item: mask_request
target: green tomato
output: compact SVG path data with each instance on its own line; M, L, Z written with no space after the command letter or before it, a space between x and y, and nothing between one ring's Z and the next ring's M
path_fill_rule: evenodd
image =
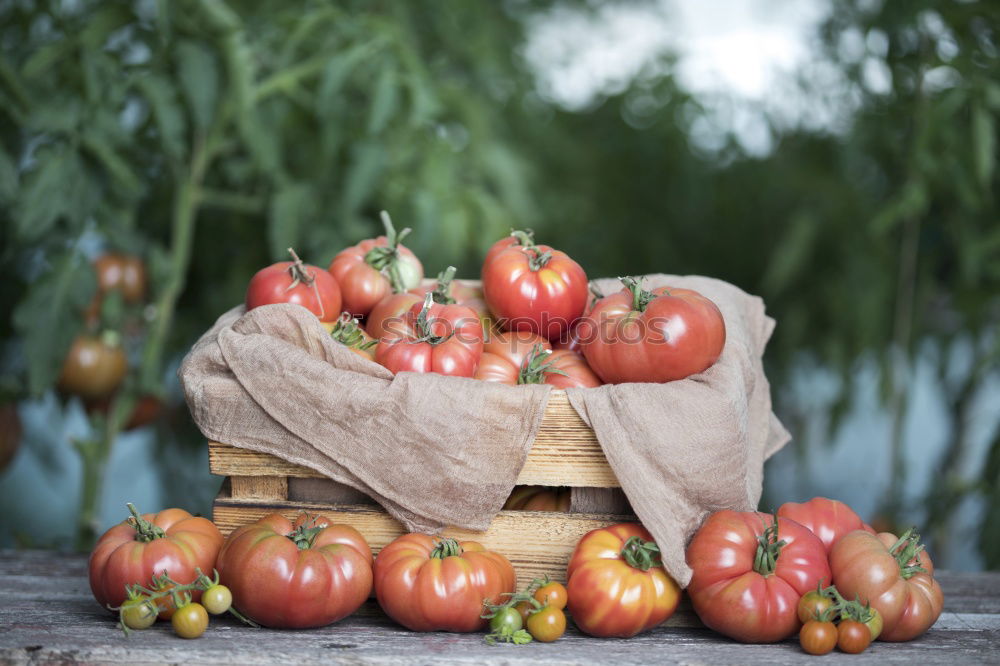
M506 607L499 610L496 614L490 621L490 628L492 633L503 633L505 629L512 633L523 628L523 620L521 614L515 609L511 607Z
M208 612L214 615L218 615L224 613L229 610L232 604L232 594L228 587L221 585L213 585L203 592L201 603Z
M139 630L150 627L157 619L158 612L155 606L147 597L143 595L135 599L129 600L124 603L120 610L120 618L122 623L130 629Z

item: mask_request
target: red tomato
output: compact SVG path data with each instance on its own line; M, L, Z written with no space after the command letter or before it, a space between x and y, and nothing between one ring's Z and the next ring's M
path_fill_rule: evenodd
M516 368L521 368L534 350L537 344L544 350L551 351L552 347L548 340L538 335L525 331L491 331L484 343L484 351L498 356L506 360Z
M506 599L505 593L514 593L516 585L515 571L504 555L488 551L479 543L470 541L460 542L450 538L437 538L417 533L410 533L397 538L382 550L375 562L374 581L376 596L381 607L393 620L413 631L442 631L469 632L483 629L488 621L482 618L484 600L495 605Z
M400 293L419 285L423 277L423 267L418 258L400 242L411 232L407 227L397 234L387 213L383 211L381 215L387 235L362 241L355 246L345 249L335 256L328 269L340 286L343 297L344 309L356 316L366 316L376 304L391 293Z
M591 368L606 383L641 382L666 382L681 379L704 371L716 361L721 353L726 339L725 325L721 312L713 302L693 290L664 287L646 291L632 278L624 278L626 288L597 302L592 310L579 324L580 345Z
M65 392L78 395L87 400L99 400L110 397L124 380L128 367L127 357L120 344L109 344L105 337L97 337L82 335L75 338L63 362L58 380L58 388Z
M471 308L477 312L485 327L489 328L492 324L491 313L486 305L481 287L476 286L454 279L455 267L451 266L438 275L436 281L430 281L409 290L409 293L420 296L422 301L427 292L433 293L434 302L441 304L456 304Z
M837 645L841 651L851 654L857 654L863 652L870 644L872 640L871 634L867 626L863 623L851 620L843 620L839 625L837 631L838 636L837 641Z
M558 339L551 342L554 350L565 349L583 354L580 342L579 327L584 318L580 318L574 324L566 334ZM592 283L589 287L590 293L588 304L584 312L584 317L590 313L594 306L600 299L604 298L604 294L599 291Z
M934 577L934 564L919 542L919 537L912 529L899 538L887 532L873 535L861 530L852 532L840 539L830 551L830 562L834 583L845 599L859 599L862 604L869 603L882 617L883 627L880 639L888 641L906 641L925 633L941 615L943 604L943 592Z
M681 595L680 589L659 563L659 551L650 534L639 524L625 523L594 530L586 534L576 546L567 568L568 610L581 630L593 636L627 638L659 625L674 613Z
M852 531L865 528L863 521L851 508L842 502L821 497L816 497L804 503L784 503L777 511L778 516L794 520L808 528L822 541L828 553L835 542L848 533Z
M490 310L500 321L504 329L529 331L550 339L560 339L583 313L588 299L587 277L582 268L564 253L547 246L520 243L516 240L504 239L507 244L488 255L482 270L483 292Z
M295 261L275 263L257 272L250 281L246 295L245 304L248 311L263 305L282 303L294 303L307 308L322 321L335 321L341 314L341 291L336 281L325 271L315 266L304 264L298 257L293 250L289 249Z
M376 361L395 373L404 371L417 372L434 372L447 375L474 377L483 349L483 328L477 316L471 309L456 305L437 305L432 303L432 297L428 294L423 304L415 304L401 323L401 331L389 331L379 342L376 348Z
M139 257L112 252L100 256L92 262L97 276L98 291L85 311L85 320L94 327L98 326L102 299L108 292L117 291L121 294L123 302L130 304L137 304L142 302L145 296L147 279L145 265Z
M705 625L727 636L743 642L758 643L778 642L794 634L800 626L796 607L801 597L817 587L820 581L829 581L831 577L823 544L811 531L794 521L779 517L775 526L772 515L754 512L719 511L708 518L689 544L685 557L694 574L687 590L695 610Z
M584 358L578 353L568 350L556 350L547 357L547 370L544 374L546 383L561 389L570 388L587 388L601 386L603 383L591 369Z
M484 352L481 357L480 362L475 373L474 378L479 380L500 383L514 386L518 384L519 370L518 368L502 357L492 353Z
M349 313L344 312L336 322L322 322L334 340L346 346L355 353L369 360L374 361L377 341L371 337Z
M400 334L406 330L406 315L414 305L422 304L424 299L410 292L402 292L398 293L391 293L377 303L366 316L365 329L370 337L378 341L391 334Z
M572 351L562 350L553 352L544 349L542 344L536 344L535 350L525 356L518 367L508 359L515 356L507 351L506 357L485 351L475 375L476 379L514 385L546 383L561 389L581 387L595 387L601 385L600 379L590 370L582 356Z
M261 625L277 628L310 628L328 625L354 612L369 597L372 587L372 553L364 537L351 526L334 523L324 516L313 516L303 513L293 523L279 514L271 514L252 524L238 528L228 538L219 555L217 566L221 582L231 589L234 607Z
M813 620L807 620L799 632L800 645L805 652L812 655L822 655L830 653L837 644L838 636L837 626L833 622Z
M502 508L506 510L535 511L564 512L569 511L571 499L571 492L569 488L560 488L540 486L516 486Z
M140 516L133 506L129 505L132 517L111 528L100 537L89 558L89 582L95 598L101 606L120 606L126 598L125 584L138 584L149 587L154 576L167 572L172 579L181 584L188 584L196 580L195 568L210 576L223 540L218 528L206 518L195 517L186 511L174 508ZM197 599L201 594L196 592L193 596ZM162 618L169 613L161 613Z

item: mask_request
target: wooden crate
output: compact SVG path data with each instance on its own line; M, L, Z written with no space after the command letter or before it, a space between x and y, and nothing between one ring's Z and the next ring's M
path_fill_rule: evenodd
M486 532L481 533L449 527L443 535L478 541L510 558L518 573L519 586L543 574L562 581L570 554L581 536L594 528L634 519L593 431L582 421L569 402L565 391L553 389L537 435L518 480L518 485L569 486L575 495L570 513L522 511L501 511ZM330 481L317 472L269 455L210 441L209 446L210 471L228 477L213 505L213 519L224 534L275 511L292 518L302 510L326 513L329 517L352 525L366 536L375 553L405 531L401 525L360 492Z

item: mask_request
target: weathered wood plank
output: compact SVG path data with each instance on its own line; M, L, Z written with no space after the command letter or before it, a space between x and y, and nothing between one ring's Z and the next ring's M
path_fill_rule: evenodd
M230 490L232 497L253 500L270 500L279 501L288 499L288 484L287 477L281 476L232 476L230 480Z
M0 551L0 663L102 662L241 664L365 664L454 663L496 665L514 662L546 665L583 663L650 664L732 663L785 665L807 663L794 639L775 645L742 645L723 638L704 628L665 626L628 640L600 640L584 636L571 626L565 637L554 643L490 647L483 642L481 634L416 634L397 627L370 601L356 614L331 627L306 631L278 631L245 627L230 618L214 618L207 634L194 642L176 638L165 623L127 639L116 629L114 619L92 600L86 578L86 556L51 553ZM964 574L937 572L945 594L945 613L930 632L916 641L900 644L877 643L861 655L830 654L821 663L867 664L1000 663L1000 573Z
M593 487L618 487L619 483L608 463L593 431L587 427L569 402L565 391L553 389L537 436L517 481L518 485L535 485ZM267 454L246 450L215 442L209 442L209 460L212 473L225 476L322 478L321 474L309 468L299 466Z

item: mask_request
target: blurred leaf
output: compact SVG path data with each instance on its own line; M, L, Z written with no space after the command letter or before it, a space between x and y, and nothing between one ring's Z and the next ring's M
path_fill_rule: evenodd
M52 258L52 268L34 283L26 298L15 307L13 318L14 326L22 339L28 374L28 390L33 395L39 395L55 383L64 357L82 324L80 312L90 302L96 291L96 276L91 266L78 252L72 250Z
M214 114L220 82L217 62L214 53L203 43L183 39L175 48L182 91L188 103L196 128L203 132L207 129L211 122Z
M177 100L176 91L171 80L156 74L151 74L134 79L134 83L149 104L159 132L162 147L166 155L175 161L183 160L185 153L184 135L186 130L185 117Z
M140 178L132 169L131 165L112 148L110 143L92 131L85 131L81 144L96 158L111 175L116 182L119 192L127 199L137 198L141 193L144 185Z
M80 44L91 49L97 49L103 47L110 34L133 20L134 16L129 9L129 3L102 3L96 11L91 12L78 36Z
M271 259L282 260L287 259L289 247L299 247L301 238L301 231L312 218L315 208L311 188L303 183L292 183L279 190L272 200L268 223L268 235Z
M385 151L380 143L374 142L367 142L356 145L352 153L352 158L348 168L342 199L342 206L345 216L350 216L357 212L368 199L376 187L385 167L386 161Z
M14 200L18 190L19 178L16 165L11 156L7 153L2 144L0 144L0 204L8 204Z
M340 95L349 76L360 63L377 47L376 43L366 42L355 46L330 59L322 73L316 95L316 102L317 112L322 118L333 106L336 98Z
M975 173L980 184L986 191L990 189L995 163L996 139L996 131L993 118L981 104L974 104L972 108L972 119L971 128L974 151Z
M397 111L399 100L399 91L396 71L391 67L383 67L375 84L368 124L368 134L379 134L384 130L389 121Z
M89 182L84 165L76 152L68 150L49 152L39 157L38 167L27 176L18 201L16 220L18 232L23 239L37 239L47 233L58 218L63 215L78 223L83 221L96 197L96 188Z
M928 196L927 191L923 184L915 180L911 180L904 184L898 194L875 215L871 222L872 233L876 235L883 235L888 233L898 224L907 219L923 214L928 205Z
M73 42L67 39L61 39L36 49L25 62L21 69L21 76L27 80L37 79L42 76L56 63L66 58L68 53L74 48Z
M800 277L814 248L821 225L812 217L805 213L800 213L793 218L789 226L767 258L761 284L766 293L776 295L793 285Z

